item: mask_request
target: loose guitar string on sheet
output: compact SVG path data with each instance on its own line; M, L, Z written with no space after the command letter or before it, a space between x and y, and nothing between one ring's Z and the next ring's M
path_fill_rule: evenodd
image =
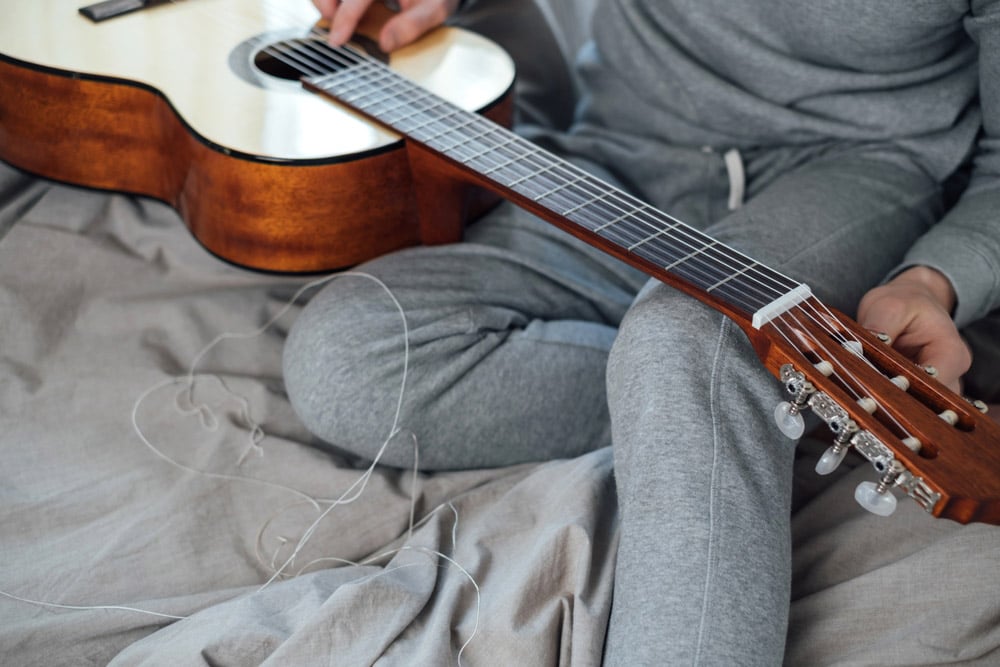
M301 286L274 315L258 328L248 332L225 332L216 336L197 353L183 376L170 377L147 388L136 398L131 411L131 424L139 440L159 459L184 472L230 483L243 483L267 487L296 495L299 500L278 510L265 519L257 533L255 541L255 555L260 565L271 572L270 576L252 595L262 592L276 581L300 576L318 565L333 564L356 566L376 565L398 553L410 551L427 555L432 559L440 559L459 571L474 589L476 597L473 629L457 651L457 664L461 667L463 653L479 632L481 606L481 590L474 576L454 558L440 551L411 544L381 551L360 561L330 555L314 558L290 571L301 552L316 534L322 523L337 507L351 503L360 498L375 472L384 453L393 443L410 441L414 454L409 499L409 517L405 539L410 540L416 530L446 507L452 511L451 546L455 551L458 538L459 511L450 500L436 506L417 521L416 515L419 445L417 437L399 426L409 367L409 328L403 308L389 287L374 275L357 271L346 271L315 279ZM318 498L288 485L252 477L194 468L165 453L140 425L139 410L153 395L170 387L180 385L172 402L173 409L181 416L198 418L205 431L217 431L221 422L208 401L195 398L196 385L203 381L213 381L226 399L239 405L238 415L246 434L246 445L234 466L239 467L250 455L263 456L264 429L252 417L249 399L230 388L220 376L198 374L198 366L211 351L225 340L249 340L262 335L279 321L308 292L337 279L352 277L371 281L383 290L400 316L403 344L403 363L395 412L387 435L374 458L353 483L335 498ZM279 516L294 506L310 505L318 514L301 536L293 540L278 535L279 544L269 558L264 555L264 533ZM0 590L0 596L43 608L74 610L117 610L182 621L188 617L123 605L78 605L38 600ZM358 582L370 581L402 568L416 567L415 562L382 569ZM282 549L290 544L294 545L288 557L280 556ZM408 432L409 438L397 437Z

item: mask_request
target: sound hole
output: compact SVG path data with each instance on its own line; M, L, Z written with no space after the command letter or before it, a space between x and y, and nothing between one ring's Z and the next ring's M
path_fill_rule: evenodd
M270 44L257 51L253 58L254 67L259 71L269 76L288 81L297 81L305 76L334 72L347 66L345 59L334 52L324 53L327 48L325 44L318 42L313 45L305 44L300 41L282 41ZM387 64L388 56L378 48L377 43L367 37L356 35L349 45Z
M298 80L303 76L303 72L277 56L279 53L284 54L283 46L273 45L258 52L255 56L253 62L255 67L261 72L270 76L285 80L294 81Z

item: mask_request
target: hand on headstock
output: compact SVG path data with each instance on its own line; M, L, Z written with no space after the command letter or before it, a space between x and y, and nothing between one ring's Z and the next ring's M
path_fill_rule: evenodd
M811 299L776 318L772 324L787 346L771 337L770 364L775 364L790 400L777 405L774 418L782 432L793 439L802 433L802 411L807 410L819 417L833 433L833 443L817 464L817 473L828 474L838 466L849 449L858 452L876 468L878 482L861 482L854 496L865 508L877 514L889 515L897 503L890 490L897 489L915 500L930 513L963 522L978 521L1000 524L1000 420L982 415L987 405L958 396L962 377L971 365L972 355L950 316L957 299L950 283L942 274L926 267L914 267L866 294L859 308L857 323L830 311ZM791 354L780 353L781 348L791 348Z
M870 330L888 335L891 339L893 347L919 365L935 369L937 379L956 392L960 392L960 378L971 366L972 359L970 350L961 337L951 317L956 301L954 290L949 280L939 272L926 266L915 266L904 271L887 283L868 291L859 305L857 319L860 325Z

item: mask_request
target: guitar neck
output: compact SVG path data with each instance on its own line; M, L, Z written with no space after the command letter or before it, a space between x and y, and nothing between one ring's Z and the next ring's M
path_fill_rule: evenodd
M478 114L461 109L376 62L345 49L334 50L349 63L337 71L303 80L307 87L338 100L444 158L484 186L674 286L757 328L788 308L809 298L808 288L742 254Z
M432 197L441 179L457 178L487 187L534 213L721 311L745 330L763 364L781 379L791 398L774 412L782 431L791 438L801 436L800 411L810 409L827 425L837 440L824 457L833 461L851 447L871 462L880 480L858 487L867 509L883 515L896 507L889 487L897 486L930 513L964 522L983 521L1000 524L1000 459L980 445L999 440L1000 428L968 403L949 392L858 325L826 308L803 286L490 121L460 109L351 49L332 49L339 66L327 74L303 78L305 87L347 104L374 121L406 137L411 145L411 167L433 173L425 179ZM978 467L972 480L962 453L976 445Z

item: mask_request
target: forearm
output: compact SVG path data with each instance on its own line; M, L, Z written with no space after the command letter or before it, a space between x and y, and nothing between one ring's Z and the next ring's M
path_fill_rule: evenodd
M963 326L982 317L1000 306L1000 183L993 185L973 186L939 224L922 237L907 254L902 267L911 267L920 265L934 269L947 279L954 294L954 301L949 308L958 326Z

